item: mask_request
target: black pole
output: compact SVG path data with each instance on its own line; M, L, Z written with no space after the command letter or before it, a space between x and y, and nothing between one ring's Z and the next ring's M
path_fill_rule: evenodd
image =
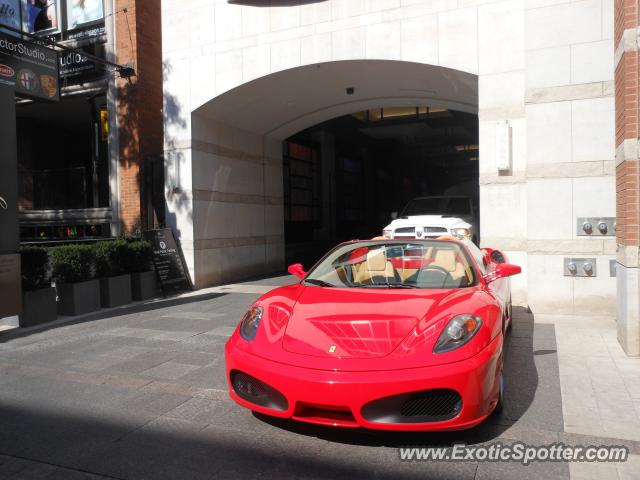
M14 87L0 84L0 249L0 317L20 314L21 296L20 258L18 253L19 245L18 204L18 178L15 99Z

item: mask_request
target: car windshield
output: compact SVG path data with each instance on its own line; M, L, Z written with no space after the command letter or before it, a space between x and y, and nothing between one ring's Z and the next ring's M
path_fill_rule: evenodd
M462 288L474 285L476 281L476 274L467 253L458 242L435 240L425 240L416 242L382 241L360 242L340 245L326 255L312 270L304 280L304 284L326 287L357 288L398 288L439 289Z
M432 215L450 215L454 216L465 215L471 215L470 202L468 197L427 197L423 198L417 198L410 201L402 212L401 216Z

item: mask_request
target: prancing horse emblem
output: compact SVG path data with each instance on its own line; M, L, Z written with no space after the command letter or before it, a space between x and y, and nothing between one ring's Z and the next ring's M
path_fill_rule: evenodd
M335 345L331 345L329 349L329 353L334 353L336 349L336 346Z

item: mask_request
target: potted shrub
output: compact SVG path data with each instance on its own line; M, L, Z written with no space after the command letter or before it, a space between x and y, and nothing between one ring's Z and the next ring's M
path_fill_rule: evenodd
M156 281L156 276L152 266L152 252L150 243L142 240L138 240L128 243L129 255L129 260L128 264L131 275L132 298L135 300L143 300L151 298L157 295L158 291Z
M19 316L19 327L26 327L51 321L57 319L56 306L56 290L51 284L48 251L44 247L30 246L20 248L21 260L22 290L22 312Z
M52 252L52 271L56 284L58 299L58 313L66 315L77 315L100 310L100 295L99 282L94 279L93 273L95 258L91 246L73 244L55 247Z
M114 307L132 302L131 285L131 277L127 272L128 255L129 251L127 246L127 242L123 239L100 241L93 245L96 261L96 274L100 281L100 297L102 307Z

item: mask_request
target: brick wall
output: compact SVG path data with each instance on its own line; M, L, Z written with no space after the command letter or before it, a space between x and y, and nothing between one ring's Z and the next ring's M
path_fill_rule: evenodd
M116 20L116 59L118 64L129 64L136 70L136 76L130 79L117 79L118 95L117 109L119 132L119 152L120 214L123 232L130 233L138 229L150 227L148 197L145 179L150 173L149 163L162 155L163 142L162 106L163 102L162 75L161 0L115 0Z
M618 52L623 52L616 67L615 75L616 109L616 147L618 147L618 160L616 170L617 216L617 244L625 246L640 246L639 171L639 164L637 155L629 156L629 149L624 146L625 140L635 145L639 135L638 125L639 103L639 58L637 48L630 51L625 51L624 31L628 29L634 29L639 25L638 6L637 0L615 0L615 43Z

